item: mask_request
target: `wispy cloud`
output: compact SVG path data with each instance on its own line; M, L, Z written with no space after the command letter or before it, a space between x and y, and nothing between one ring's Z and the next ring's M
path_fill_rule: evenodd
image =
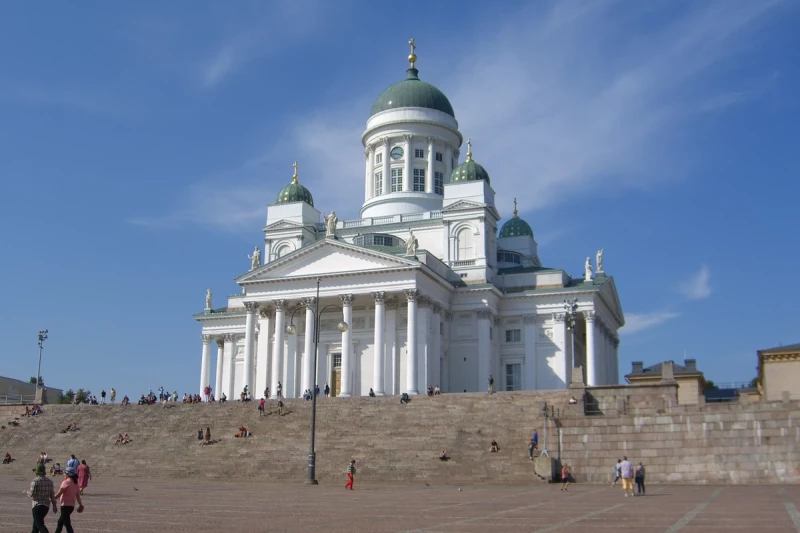
M680 313L664 311L646 313L626 313L626 325L620 330L621 334L628 335L638 333L662 325L668 321L678 317Z
M710 285L710 269L704 264L698 272L694 274L691 278L683 282L679 283L678 288L681 294L689 300L699 300L708 298L712 293L712 289Z

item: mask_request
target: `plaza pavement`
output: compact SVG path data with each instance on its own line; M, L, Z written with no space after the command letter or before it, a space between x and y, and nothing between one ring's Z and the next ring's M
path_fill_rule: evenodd
M341 480L308 487L300 483L236 483L201 480L172 480L112 479L92 481L84 498L86 512L72 515L77 533L224 532L409 532L484 533L488 531L517 532L592 532L601 531L690 533L743 532L800 533L800 487L756 486L650 486L646 497L624 498L621 489L597 485L574 485L564 494L557 485L464 485L459 493L457 485L382 484L356 478L356 491L344 490L344 474ZM0 533L29 533L31 526L30 499L21 492L29 486L30 479L5 477L0 490ZM56 520L52 513L47 516L48 527L54 532Z

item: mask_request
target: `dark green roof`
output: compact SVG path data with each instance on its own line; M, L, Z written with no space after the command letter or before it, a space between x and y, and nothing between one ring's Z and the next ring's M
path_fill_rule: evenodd
M471 154L468 154L468 159L454 169L451 175L451 183L457 183L467 181L472 181L483 180L490 184L490 179L487 171L482 166L471 159Z
M528 236L533 237L533 231L529 224L515 214L514 217L505 222L501 228L499 235L499 238L504 238L522 236Z
M419 79L417 69L412 67L407 70L407 78L388 87L377 99L371 109L370 116L386 110L410 107L417 107L434 109L455 117L454 111L451 104L445 95L436 87Z
M313 207L314 205L312 196L309 190L302 185L297 180L297 176L294 176L292 182L279 191L275 204L281 204L299 202L305 202Z

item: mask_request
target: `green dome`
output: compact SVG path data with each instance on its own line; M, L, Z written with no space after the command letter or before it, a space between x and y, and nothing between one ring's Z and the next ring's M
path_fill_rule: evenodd
M455 183L467 181L472 181L483 180L490 184L490 179L488 173L483 166L472 160L471 144L471 140L468 140L468 151L466 161L455 168L452 173L450 182Z
M280 190L277 196L275 204L282 204L298 202L305 202L313 207L314 205L312 195L310 191L298 182L297 169L297 165L295 162L295 174L293 175L292 182Z
M529 224L518 216L517 205L517 201L515 197L514 202L515 207L513 217L506 222L505 222L500 231L499 238L515 237L520 236L529 236L533 239L533 231Z
M447 97L436 87L419 79L417 69L412 67L407 70L407 78L388 87L377 99L372 107L370 116L386 110L411 107L419 107L437 110L445 113L455 118L454 110Z

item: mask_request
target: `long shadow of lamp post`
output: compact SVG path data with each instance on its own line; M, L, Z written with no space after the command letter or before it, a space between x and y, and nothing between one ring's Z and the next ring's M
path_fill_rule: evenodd
M316 391L320 324L319 315L329 309L336 309L343 311L342 307L335 304L326 305L321 309L319 309L319 301L320 281L318 278L317 283L315 305L314 310L305 305L294 310L290 318L290 323L286 326L285 330L288 335L295 335L298 329L293 324L293 319L296 312L302 308L310 309L314 317L314 370L312 376L313 383L311 388L312 404L310 444L308 470L308 478L305 484L318 484L315 475L315 464L316 460L315 449L316 395ZM336 328L342 333L346 332L348 328L348 324L344 321L340 321Z

